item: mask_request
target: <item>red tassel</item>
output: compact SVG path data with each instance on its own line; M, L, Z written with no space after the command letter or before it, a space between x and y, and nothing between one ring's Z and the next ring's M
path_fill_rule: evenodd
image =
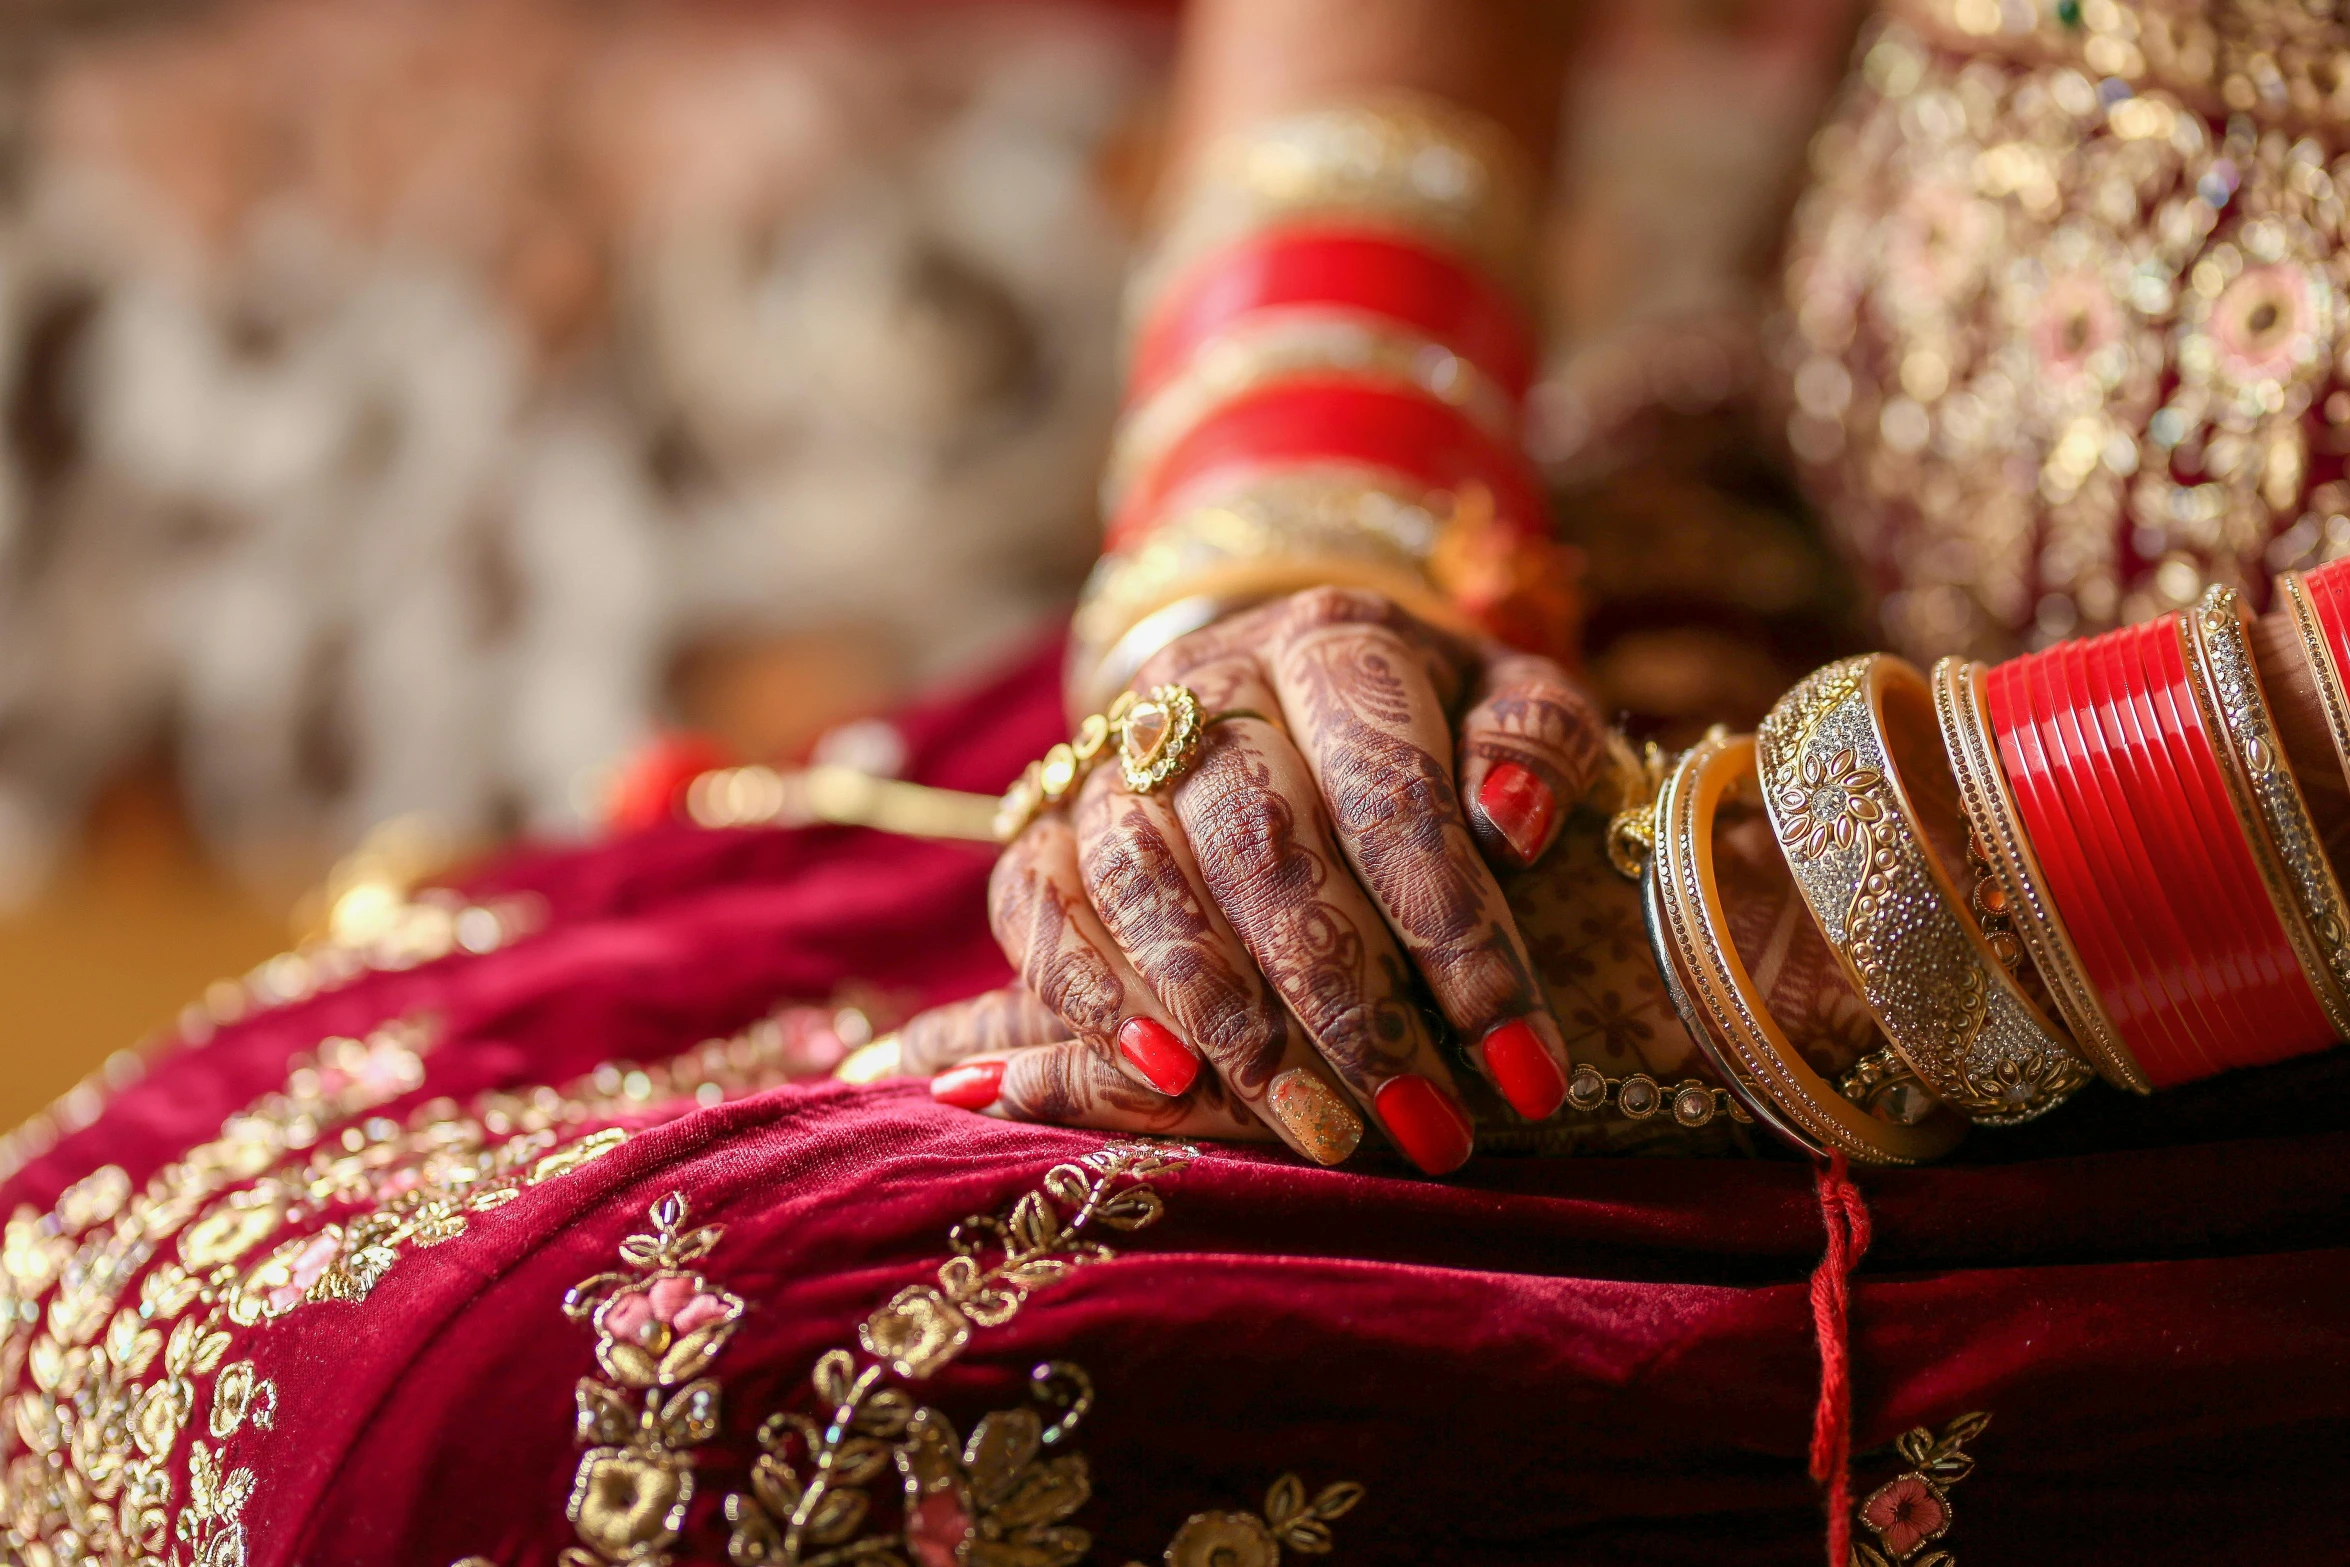
M1845 1154L1836 1151L1827 1166L1816 1173L1816 1188L1827 1240L1826 1251L1811 1280L1811 1301L1821 1369L1820 1388L1810 1453L1810 1478L1827 1486L1827 1553L1829 1567L1849 1567L1851 1534L1849 1349L1847 1341L1850 1277L1871 1241L1870 1221L1865 1202L1849 1176Z

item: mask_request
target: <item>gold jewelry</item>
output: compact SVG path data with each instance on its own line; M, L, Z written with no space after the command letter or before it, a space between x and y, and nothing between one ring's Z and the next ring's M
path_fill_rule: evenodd
M1889 654L1871 654L1826 665L1788 692L1765 719L1755 739L1766 807L1803 899L1895 1051L1936 1096L1980 1121L2005 1126L2032 1119L2059 1104L2092 1076L2088 1064L2017 983L1966 911L1967 901L1932 848L1915 801L1923 800L1962 820L1942 758L1927 682L1914 666Z
M828 763L790 771L754 764L709 770L694 778L686 791L686 815L703 828L777 827L792 828L823 824L861 826L909 836L962 841L993 841L994 797L920 785Z
M1211 488L1189 492L1145 538L1099 560L1085 587L1073 625L1074 640L1101 669L1103 654L1155 613L1178 602L1200 598L1263 600L1315 586L1346 586L1378 591L1433 624L1469 633L1475 627L1432 580L1430 562L1446 532L1450 497L1435 497L1395 475L1354 464L1315 464L1210 481ZM1086 690L1105 689L1099 673L1086 681Z
M1655 806L1655 850L1644 873L1643 890L1651 943L1669 995L1690 1034L1757 1120L1816 1156L1837 1150L1874 1164L1911 1164L1939 1158L1964 1137L1967 1119L1928 1096L1920 1120L1908 1125L1858 1107L1812 1069L1761 1004L1743 959L1730 940L1715 878L1713 836L1718 806L1727 797L1758 784L1754 738L1729 736L1717 729L1682 759L1667 776Z
M2273 719L2251 655L2245 624L2248 614L2235 590L2214 584L2193 611L2181 616L2179 636L2204 726L2213 739L2231 799L2261 875L2303 971L2338 1036L2350 1037L2350 912L2299 789L2275 739Z
M1576 1064L1569 1076L1566 1105L1589 1114L1612 1107L1624 1119L1641 1122L1667 1112L1678 1125L1693 1130L1708 1124L1718 1115L1749 1125L1753 1120L1730 1090L1690 1077L1668 1087L1644 1072L1612 1077L1590 1063Z
M1104 712L1084 717L1070 741L1054 745L1013 784L996 807L993 832L996 841L1007 844L1041 814L1071 797L1094 768L1114 758L1129 792L1149 795L1180 779L1197 759L1200 741L1210 724L1244 718L1266 721L1255 710L1237 709L1206 716L1196 694L1181 684L1162 684L1145 693L1122 692Z
M1267 227L1328 215L1412 234L1466 257L1525 294L1535 256L1538 184L1528 159L1498 124L1439 99L1391 92L1372 99L1317 108L1263 122L1230 135L1210 147L1183 186L1147 262L1137 271L1129 299L1129 320L1138 319L1167 283L1194 259Z
M1989 723L1982 666L1953 656L1939 661L1933 673L1937 714L1945 748L1975 840L1989 861L2007 913L2071 1033L2072 1043L2109 1082L2141 1094L2152 1088L2087 977L2083 961L2057 909L2046 894L2044 874L2020 820Z
M1103 482L1101 502L1104 515L1115 515L1127 490L1215 409L1263 386L1309 376L1339 376L1367 384L1404 388L1463 412L1471 422L1501 445L1514 445L1519 437L1517 415L1508 397L1472 362L1425 336L1341 311L1290 309L1245 318L1242 325L1201 345L1179 373L1121 419Z

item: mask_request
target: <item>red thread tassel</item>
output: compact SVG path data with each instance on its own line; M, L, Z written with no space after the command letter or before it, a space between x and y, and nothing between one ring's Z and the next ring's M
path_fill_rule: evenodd
M1848 1567L1850 1559L1851 1507L1849 1463L1851 1446L1849 1352L1847 1338L1851 1275L1871 1241L1870 1221L1865 1202L1849 1176L1845 1154L1836 1151L1827 1166L1816 1173L1816 1185L1827 1242L1826 1251L1811 1280L1811 1299L1821 1375L1809 1463L1811 1479L1827 1486L1827 1553L1829 1567Z

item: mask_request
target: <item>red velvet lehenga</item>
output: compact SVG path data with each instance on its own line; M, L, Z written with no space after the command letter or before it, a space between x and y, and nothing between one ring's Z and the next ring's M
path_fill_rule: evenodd
M5 1390L8 1560L353 1564L855 1561L1007 1567L1068 1563L1468 1562L1808 1563L1821 1559L1820 1493L1805 1471L1820 1369L1808 1281L1823 1242L1811 1171L1793 1159L1479 1159L1449 1182L1313 1167L1263 1149L1169 1147L993 1121L933 1104L918 1084L785 1083L816 1013L767 1014L858 986L928 1004L1002 980L981 911L987 854L849 830L704 832L678 827L492 865L466 891L543 899L541 928L499 950L364 977L179 1048L7 1182ZM1872 1237L1850 1307L1857 1539L1889 1561L2267 1562L2339 1551L2339 1454L2350 1410L2350 1060L2340 1051L2136 1102L2092 1089L2068 1114L1975 1146L1956 1164L1863 1175ZM902 721L922 781L993 789L1059 730L1051 657Z

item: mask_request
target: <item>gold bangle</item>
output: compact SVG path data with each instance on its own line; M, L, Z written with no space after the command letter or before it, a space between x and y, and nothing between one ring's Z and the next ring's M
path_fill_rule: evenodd
M1897 1054L1936 1096L1988 1125L2017 1125L2055 1107L2093 1075L2084 1059L2016 982L1967 911L1967 902L1931 847L1915 802L1956 792L1932 765L1944 760L1926 679L1915 667L1892 655L1872 654L1830 663L1783 696L1757 732L1757 751L1766 807L1804 900Z
M1401 230L1474 261L1520 293L1529 294L1535 252L1538 184L1529 160L1497 123L1441 100L1413 94L1395 93L1276 118L1234 133L1210 147L1179 191L1148 259L1137 271L1129 295L1129 321L1139 321L1168 281L1199 256L1277 224L1336 214L1360 225Z
M1268 597L1321 584L1373 588L1435 624L1466 631L1475 629L1431 580L1429 563L1445 533L1448 518L1436 509L1436 497L1385 471L1349 464L1316 464L1217 480L1178 499L1167 520L1130 548L1103 557L1085 586L1073 626L1076 643L1090 650L1109 650L1149 615L1180 600L1198 597Z
M1103 481L1101 501L1103 515L1115 515L1127 491L1196 426L1223 405L1272 384L1311 377L1335 377L1409 391L1458 410L1495 442L1513 447L1520 437L1515 407L1501 389L1473 363L1423 335L1378 324L1375 319L1335 310L1286 309L1249 316L1240 326L1201 345L1182 370L1121 419Z
M2302 796L2276 740L2273 719L2251 655L2245 624L2249 614L2233 589L2214 584L2193 611L2180 616L2179 636L2203 724L2212 737L2233 805L2271 899L2304 974L2338 1037L2350 1037L2350 914Z
M1650 939L1669 995L1700 1047L1758 1120L1816 1156L1838 1151L1873 1164L1910 1164L1937 1159L1956 1145L1967 1129L1967 1118L1939 1104L1916 1124L1902 1124L1871 1113L1847 1099L1810 1067L1759 1001L1744 960L1731 943L1714 873L1713 830L1721 800L1758 783L1755 739L1713 733L1669 772L1655 806L1654 851L1643 877Z
M2019 935L2071 1033L2073 1044L2109 1082L2143 1094L2152 1087L2093 987L2076 945L2045 888L2045 877L2031 843L2021 827L2016 803L2002 767L1982 690L1985 674L1982 666L1954 656L1939 661L1933 673L1936 707L1946 752L1976 842L1985 854Z

